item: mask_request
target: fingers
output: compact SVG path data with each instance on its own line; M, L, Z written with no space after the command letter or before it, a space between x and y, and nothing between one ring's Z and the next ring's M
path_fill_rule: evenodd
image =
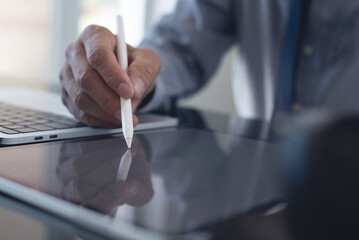
M153 197L154 193L153 188L148 188L148 186L143 185L141 182L135 179L129 179L125 182L127 183L127 192L124 198L124 202L132 206L141 206L148 202Z
M96 102L98 106L102 109L110 116L114 116L119 122L121 121L120 108L120 99L118 95L104 82L99 74L89 64L87 60L85 51L81 44L76 43L69 46L67 52L67 57L69 65L69 69L73 71L66 74L68 75L72 74L75 82L73 80L71 85L77 85L70 87L74 87L80 92L69 94L74 100L78 100L80 105L82 100L87 103L87 96L91 96L92 99ZM67 76L70 78L72 76Z
M112 116L104 111L88 94L80 89L76 83L72 74L71 69L67 66L65 66L61 73L61 78L66 79L62 81L62 85L63 89L62 94L62 100L64 104L69 110L76 118L90 126L95 127L108 127L106 128L116 127L120 126L121 121Z
M63 89L63 102L68 108L73 115L81 121L93 127L118 127L121 123L121 109L120 96L126 99L133 98L133 111L135 111L143 99L153 88L158 74L162 65L160 58L152 51L145 49L135 49L128 45L128 55L130 64L127 73L119 66L116 56L117 41L115 36L107 29L97 26L89 26L81 35L77 41L69 45L66 51L66 62L64 67L61 72L60 77ZM134 125L136 126L138 122L137 117L134 117Z
M80 36L80 40L83 44L89 64L95 69L110 88L115 92L121 96L126 99L133 98L134 90L130 79L124 70L119 66L116 56L116 45L117 41L115 36L108 30L104 28L96 26L88 26Z
M160 71L162 66L161 60L157 54L148 49L136 49L129 46L128 48L129 58L130 65L128 69L128 73L134 86L135 91L134 96L135 99L141 99L145 97L149 92L151 92L155 84L155 82Z
M102 212L104 213L108 213L111 209L120 205L124 203L124 199L128 191L128 187L125 181L116 181L118 182L113 182L106 186L103 186L100 191L96 191L98 192L90 198L85 199L87 200L85 206L89 207Z

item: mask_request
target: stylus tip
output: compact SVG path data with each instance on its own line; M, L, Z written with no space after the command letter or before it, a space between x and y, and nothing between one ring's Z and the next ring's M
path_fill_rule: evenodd
M128 137L124 140L126 140L126 143L129 149L131 148L132 142L132 138L130 137Z

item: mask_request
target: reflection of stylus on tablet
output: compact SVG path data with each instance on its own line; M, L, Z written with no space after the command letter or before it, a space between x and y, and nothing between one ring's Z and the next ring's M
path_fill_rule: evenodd
M121 180L125 181L127 178L131 164L132 164L132 154L130 149L127 149L127 150L123 155L121 159L121 161L118 170L116 178L117 182L119 180Z

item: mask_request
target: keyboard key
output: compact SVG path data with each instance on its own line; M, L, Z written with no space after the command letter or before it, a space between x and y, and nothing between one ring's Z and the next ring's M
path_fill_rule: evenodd
M35 112L34 112L30 115L33 115L43 117L48 117L53 115L55 115L50 113L39 111Z
M27 126L35 124L36 123L32 122L23 120L15 123L19 125Z
M11 116L8 115L4 116L0 116L0 119L3 120L10 120L14 118L14 116Z
M43 124L49 127L55 128L56 129L60 129L69 128L68 126L54 122L50 122L45 124Z
M37 119L32 122L35 123L41 124L51 122L49 120L45 119Z
M0 126L9 125L9 124L13 124L15 123L3 120L0 120Z
M22 119L24 120L31 121L35 120L39 117L33 116L24 116Z
M20 132L13 130L7 129L3 127L0 127L0 132L8 134L17 134Z
M38 130L30 128L22 128L20 129L15 129L18 131L22 133L27 133L34 132L38 131Z
M25 121L23 119L19 118L18 118L11 119L11 122L14 123L19 123Z
M14 130L19 129L26 127L24 125L14 124L10 125L4 125L6 128L11 129L16 129Z
M43 125L37 124L39 125L29 125L28 127L41 131L53 130L54 128Z

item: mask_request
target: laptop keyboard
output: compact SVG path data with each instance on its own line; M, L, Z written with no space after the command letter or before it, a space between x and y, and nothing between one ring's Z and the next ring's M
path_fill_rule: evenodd
M0 132L8 134L15 134L28 133L42 131L46 131L58 129L64 129L77 127L86 126L86 125L73 119L59 115L47 112L40 111L22 107L0 102Z

